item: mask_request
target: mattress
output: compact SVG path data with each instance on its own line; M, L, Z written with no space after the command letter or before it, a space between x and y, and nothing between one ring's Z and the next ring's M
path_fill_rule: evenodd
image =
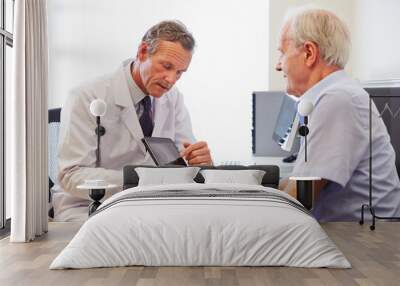
M116 194L105 201L99 208L83 225L75 236L50 265L50 269L112 267L137 265L152 266L277 266L351 268L350 264L343 254L330 239L318 223L300 203L288 195L275 189L261 186L233 184L193 184L162 185L135 187Z

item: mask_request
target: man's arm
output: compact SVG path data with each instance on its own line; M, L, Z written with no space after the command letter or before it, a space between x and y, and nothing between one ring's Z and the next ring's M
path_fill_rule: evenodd
M296 181L287 179L280 180L279 187L280 190L285 192L291 196L297 199ZM313 182L313 193L314 200L318 200L321 191L328 183L328 181L324 179L316 181Z
M84 199L88 199L88 190L78 190L77 186L84 183L85 180L92 179L96 179L100 178L105 180L109 184L114 184L118 186L106 192L105 198L107 198L119 191L122 191L123 172L121 171L101 168L82 167L80 166L75 166L70 169L65 169L60 173L59 178L60 185L62 186L63 190L71 194L76 197L79 197Z
M333 182L344 187L351 177L368 145L368 137L365 136L364 127L354 122L360 122L360 114L354 111L354 104L353 100L358 100L350 96L341 90L331 90L325 96L321 97L310 118L309 125L310 132L308 136L308 161L304 162L304 144L300 148L297 160L292 173L295 176L316 176L324 179L314 184L315 191L314 198L318 198L322 189L326 187L328 183ZM291 182L287 188L281 188L289 194L296 197L296 186L295 182Z
M94 134L94 130L96 126L95 119L89 112L90 96L85 94L79 90L73 90L70 94L66 102L63 107L61 116L60 137L58 149L58 162L59 168L58 181L63 190L70 193L74 196L88 199L87 192L76 189L78 185L83 184L85 179L96 179L101 178L112 184L122 185L122 171L111 170L102 168L95 168L96 153L96 136L90 136L90 134ZM108 192L107 196L114 192Z

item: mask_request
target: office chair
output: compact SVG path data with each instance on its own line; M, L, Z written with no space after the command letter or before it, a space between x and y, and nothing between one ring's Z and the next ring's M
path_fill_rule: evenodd
M57 152L59 135L60 121L61 108L48 109L48 164L49 186L49 200L50 208L48 212L49 217L54 218L54 210L51 204L51 194L50 190L55 184L58 172L58 163Z

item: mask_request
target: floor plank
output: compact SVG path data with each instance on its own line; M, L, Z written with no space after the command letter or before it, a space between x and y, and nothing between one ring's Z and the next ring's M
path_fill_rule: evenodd
M50 271L48 268L51 262L68 243L80 227L80 223L54 223L49 224L49 233L31 243L9 243L8 238L0 240L0 285L4 286L11 285L69 285L125 285L148 286L172 286L189 285L208 286L223 285L236 286L295 285L315 286L319 285L380 286L400 285L400 280L397 275L400 271L400 224L396 222L379 222L375 231L370 231L367 225L361 226L356 223L332 223L322 224L323 228L346 256L352 264L353 269L315 269L280 267L145 267L141 266L76 270L64 270Z

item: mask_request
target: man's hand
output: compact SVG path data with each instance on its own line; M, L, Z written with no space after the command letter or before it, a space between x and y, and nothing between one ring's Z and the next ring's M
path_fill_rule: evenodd
M183 144L184 149L181 151L180 155L187 161L189 165L213 165L212 159L211 156L210 151L206 142L202 141L197 142L192 144L185 142Z
M279 182L279 186L278 189L285 192L291 196L295 198L297 198L297 194L296 183L297 182L289 180L289 178L285 178Z

